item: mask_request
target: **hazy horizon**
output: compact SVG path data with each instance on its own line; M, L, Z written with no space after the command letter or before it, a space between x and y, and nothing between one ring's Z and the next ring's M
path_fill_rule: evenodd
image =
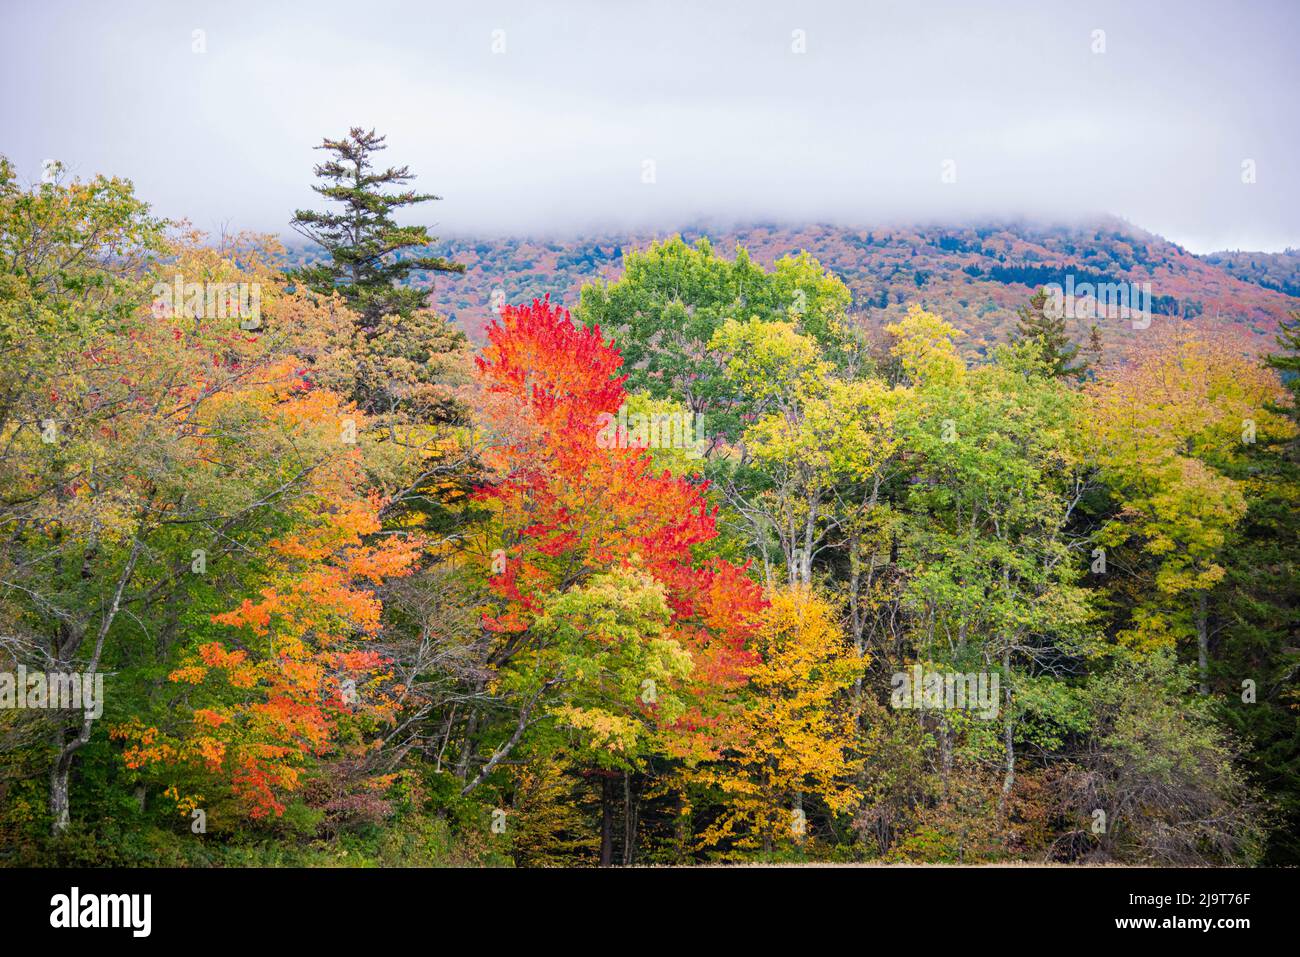
M439 236L562 236L684 228L698 222L876 224L1030 219L1056 223L1114 215L1198 253L1229 249L1272 252L1300 246L1300 186L1295 175L1298 10L1294 4L1261 0L1225 9L1202 3L1131 5L1113 2L1050 6L1007 2L993 15L958 3L720 3L701 9L675 1L643 7L578 2L553 15L519 1L461 7L377 0L359 14L334 1L303 7L209 2L98 4L57 0L4 11L0 75L15 95L0 103L0 150L32 181L46 159L59 159L75 175L112 174L130 178L157 213L213 232L225 227L286 234L295 208L321 208L310 188L319 141L361 124L389 135L384 161L411 166L417 187L445 198L412 211L405 221L431 224Z
M1057 218L1029 215L994 215L945 219L931 217L845 220L772 218L728 219L698 217L680 222L576 225L567 228L519 229L438 229L436 237L438 241L523 239L540 242L562 242L651 238L662 239L680 235L692 239L698 235L711 238L756 228L790 229L823 228L863 231L868 230L951 229L1029 226L1047 229L1091 227L1105 223L1118 223L1174 243L1197 256L1231 252L1276 254L1300 251L1300 244L1271 249L1237 247L1192 249L1173 239L1112 213L1061 214ZM291 229L269 231L294 249L306 245L319 246ZM420 216L405 217L418 222Z

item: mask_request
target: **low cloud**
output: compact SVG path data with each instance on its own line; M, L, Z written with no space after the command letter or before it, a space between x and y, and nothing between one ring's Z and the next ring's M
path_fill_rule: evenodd
M927 3L566 4L558 14L531 3L444 4L372 2L360 18L354 5L326 1L300 7L256 3L46 4L9 12L0 47L0 81L25 94L0 104L6 151L32 179L46 158L58 158L82 176L101 171L129 176L162 215L190 217L198 226L285 231L294 208L319 204L310 187L315 142L360 123L388 133L392 161L411 165L420 185L447 198L413 215L444 233L565 231L678 225L706 218L842 222L1032 215L1049 218L1111 212L1198 250L1300 246L1300 189L1296 181L1297 8L1292 3L1184 4L1135 9L1133 4Z

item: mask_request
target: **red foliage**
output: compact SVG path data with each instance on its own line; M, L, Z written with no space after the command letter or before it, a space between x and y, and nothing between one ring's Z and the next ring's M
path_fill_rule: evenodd
M476 496L496 510L506 557L505 571L489 578L501 609L484 623L497 632L523 632L546 594L563 590L609 567L637 566L665 585L673 615L671 635L692 652L697 662L691 689L701 701L744 684L744 667L753 661L746 644L754 614L764 606L760 588L741 568L718 558L696 565L692 548L716 538L716 508L707 503L706 484L654 470L650 454L639 448L601 448L597 441L602 413L615 414L626 399L620 351L595 328L575 327L567 311L540 299L527 306L507 306L487 334L490 343L476 363L485 392L484 411L499 440L489 457L499 476L496 483L479 489Z

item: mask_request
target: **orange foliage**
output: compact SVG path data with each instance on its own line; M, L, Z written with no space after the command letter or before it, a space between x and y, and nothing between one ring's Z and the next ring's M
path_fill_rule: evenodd
M483 620L487 630L508 634L524 633L541 607L542 600L612 566L641 568L666 587L673 620L666 634L691 652L696 664L690 681L697 706L681 725L686 749L698 754L714 750L703 731L717 722L711 715L727 692L742 685L753 656L745 648L763 601L761 590L740 567L719 559L696 565L692 549L717 537L716 510L706 500L707 483L655 471L649 453L639 448L600 448L597 439L601 413L615 413L626 399L620 351L597 330L573 325L567 312L542 299L529 306L507 307L488 333L489 344L478 361L482 412L497 441L486 458L496 471L496 482L477 491L477 499L492 508L506 560L488 579L499 606Z

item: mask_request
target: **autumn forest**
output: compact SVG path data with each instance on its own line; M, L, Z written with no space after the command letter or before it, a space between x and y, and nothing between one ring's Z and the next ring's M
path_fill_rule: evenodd
M798 247L765 266L740 247L671 237L625 249L615 275L590 281L575 298L498 299L479 342L432 307L415 274L452 289L461 277L455 243L403 222L435 200L377 132L359 127L319 145L315 208L283 214L320 255L295 263L271 235L208 235L156 216L125 175L72 176L57 165L29 185L0 157L0 862L20 866L586 866L824 862L1283 865L1300 863L1300 694L1296 630L1300 555L1300 316L1278 323L1265 350L1230 325L1104 308L1085 324L1066 320L1045 287L1001 315L1002 340L976 351L949 318L914 301L871 324L844 280Z

